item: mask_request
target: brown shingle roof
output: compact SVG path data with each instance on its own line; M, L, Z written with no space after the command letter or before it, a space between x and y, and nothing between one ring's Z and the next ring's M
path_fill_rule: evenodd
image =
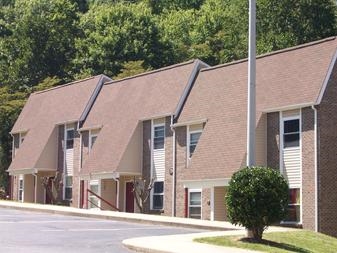
M42 168L39 166L53 166L45 169L56 169L56 166L51 159L47 164L44 162L38 163L47 147L48 142L53 141L56 143L57 134L55 130L56 125L62 123L71 121L73 122L79 119L87 103L102 76L96 76L84 80L78 81L43 91L31 94L11 132L15 133L28 131L24 141L21 146L11 164L9 170L13 170L37 168ZM57 156L57 145L53 151L47 153L54 153L48 155Z
M111 82L104 85L98 97L83 126L84 129L100 125L104 125L97 139L88 159L83 166L80 174L98 173L118 171L118 166L139 121L157 116L169 115L173 114L181 96L194 68L199 61L191 61L180 64L116 81Z
M179 123L207 118L208 120L192 159L190 167L185 175L185 179L193 180L231 177L232 173L245 164L246 150L247 71L247 59L232 63L201 70L198 78L189 96L178 121ZM337 43L336 37L323 40L261 56L257 60L257 80L256 84L257 118L257 124L263 112L299 105L308 105L316 103L328 73L329 67L335 56Z

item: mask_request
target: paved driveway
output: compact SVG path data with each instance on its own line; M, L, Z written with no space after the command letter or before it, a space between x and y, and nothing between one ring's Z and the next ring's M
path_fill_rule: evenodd
M170 227L154 225L148 225L107 220L103 220L39 213L0 208L0 252L12 253L23 252L27 253L54 252L62 253L75 252L85 253L90 252L104 252L123 253L132 252L122 246L121 241L128 238L159 235L180 234L198 232L203 232L200 230Z

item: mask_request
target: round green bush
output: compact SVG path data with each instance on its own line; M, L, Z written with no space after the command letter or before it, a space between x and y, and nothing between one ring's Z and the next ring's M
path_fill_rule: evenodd
M270 168L262 167L247 167L235 173L234 173L229 183L228 191L226 196L227 212L230 222L234 224L243 226L251 232L254 239L261 240L263 231L270 225L280 221L285 218L288 202L288 183L278 171Z

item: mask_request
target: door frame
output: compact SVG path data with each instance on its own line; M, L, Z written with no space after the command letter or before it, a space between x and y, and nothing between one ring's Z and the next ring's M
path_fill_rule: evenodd
M127 201L126 196L127 198L126 190L127 192L127 186L126 188L127 183L133 183L133 182L132 180L128 180L124 182L124 190L125 188L124 193L124 211L127 212L126 207ZM134 203L135 201L133 197L133 214L135 210L135 208Z

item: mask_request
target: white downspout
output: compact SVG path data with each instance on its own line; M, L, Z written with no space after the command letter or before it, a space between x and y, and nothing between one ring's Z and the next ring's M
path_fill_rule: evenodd
M172 114L171 119L171 131L173 132L172 139L173 137L172 146L172 217L175 217L176 215L176 202L175 198L176 186L175 177L176 179L176 174L175 157L175 153L176 153L175 149L176 139L176 135L175 130L173 126L173 121L174 117Z
M317 145L318 134L317 129L318 124L317 109L313 104L312 106L313 111L314 109L314 159L315 177L315 232L318 232L318 168L317 155L318 157L317 150L318 152Z
M36 173L31 174L34 176L34 183L35 181L34 190L34 203L37 203L37 177Z

